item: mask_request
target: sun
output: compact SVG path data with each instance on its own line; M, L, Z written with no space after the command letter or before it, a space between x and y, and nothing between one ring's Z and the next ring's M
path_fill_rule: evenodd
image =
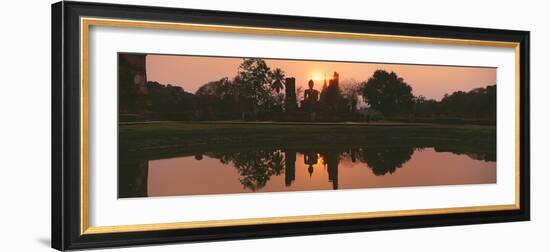
M314 82L318 82L323 80L324 79L324 75L322 73L318 72L315 72L311 73L310 77Z

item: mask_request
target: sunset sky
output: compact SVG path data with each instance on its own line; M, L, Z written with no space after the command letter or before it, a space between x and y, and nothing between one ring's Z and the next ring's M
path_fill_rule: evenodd
M266 59L266 62L271 69L280 68L284 71L286 76L296 78L296 88L301 87L306 90L308 80L312 78L315 82L315 89L320 90L323 84L324 75L329 79L334 71L339 72L341 84L347 80L366 81L377 68L395 72L412 86L414 96L422 95L428 98L439 100L447 93L451 93L458 90L465 91L484 86L496 84L496 68L464 67L388 64L313 61L297 60L282 60ZM146 60L148 81L156 81L163 84L169 84L181 86L185 91L194 93L199 87L208 82L227 77L232 79L236 74L242 58L163 55L147 55Z

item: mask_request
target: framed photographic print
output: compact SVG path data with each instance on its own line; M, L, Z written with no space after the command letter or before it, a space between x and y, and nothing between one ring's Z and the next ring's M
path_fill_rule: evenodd
M52 248L63 250L161 243L237 239L518 221L529 221L529 32L505 30L212 11L64 1L52 5Z

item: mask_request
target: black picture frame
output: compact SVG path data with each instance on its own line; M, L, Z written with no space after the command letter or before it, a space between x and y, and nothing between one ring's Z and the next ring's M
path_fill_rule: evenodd
M529 75L529 31L521 31L447 26L322 18L186 9L94 3L69 2L65 1L52 4L52 182L52 212L52 247L59 250L65 250L149 244L258 238L398 229L519 221L530 220L530 148ZM81 160L80 143L81 114L80 107L80 17L93 17L170 22L180 22L224 25L342 32L475 40L487 40L519 43L520 57L519 78L520 82L519 99L519 166L519 209L508 210L391 217L329 221L318 221L221 227L111 233L99 234L81 234L81 172L79 168Z

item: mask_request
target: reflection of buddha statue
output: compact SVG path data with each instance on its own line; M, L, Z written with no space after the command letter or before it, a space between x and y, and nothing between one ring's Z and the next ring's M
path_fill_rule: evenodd
M317 153L313 152L309 152L311 153L304 153L304 162L307 166L308 164L308 173L310 174L310 178L314 170L313 165L316 165L318 162L318 158Z
M315 112L319 98L319 91L314 89L313 88L314 84L313 80L309 80L308 84L309 88L309 89L305 90L304 93L304 98L302 102L302 107L304 111L313 112Z
M355 163L357 160L357 155L356 157L357 150L352 148L349 151L352 163Z

